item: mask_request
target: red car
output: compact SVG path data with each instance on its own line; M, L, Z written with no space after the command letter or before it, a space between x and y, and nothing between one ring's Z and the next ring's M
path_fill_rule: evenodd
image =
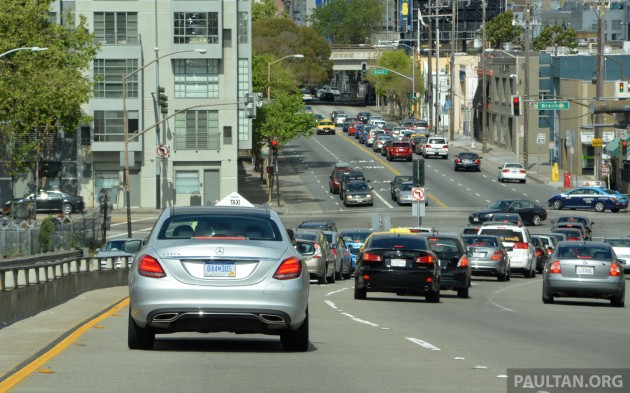
M336 163L331 175L329 179L329 190L331 194L336 194L340 192L341 179L344 173L349 173L352 169L349 164L344 162L339 162L341 163Z
M410 142L400 141L396 141L391 143L391 145L387 152L387 158L389 162L395 159L404 159L408 161L412 161L412 147Z
M360 121L355 121L351 123L348 128L348 135L355 135L356 131L356 125L360 124L364 124Z

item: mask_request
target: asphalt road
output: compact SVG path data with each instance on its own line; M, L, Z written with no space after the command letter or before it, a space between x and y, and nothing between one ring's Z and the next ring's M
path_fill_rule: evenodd
M15 343L23 340L22 348L42 334L48 341L79 324L85 331L71 337L66 346L32 359L40 362L23 374L12 392L93 392L130 391L314 392L505 392L508 368L630 368L630 316L627 308L614 308L606 301L569 299L546 305L541 302L541 275L531 280L516 276L509 283L487 278L474 278L469 299L458 299L453 292L443 292L440 304L427 303L421 298L369 293L365 302L353 299L353 279L320 286L312 282L309 306L311 347L307 353L283 353L277 336L219 334L179 334L159 336L154 351L131 351L127 349L127 307L124 301L98 320L87 321L96 311L74 312L87 302L99 311L125 295L125 287L105 291L100 302L98 290L19 324L19 331L0 330L3 352L23 350ZM393 204L389 198L388 182L397 173L411 173L411 163L382 161L342 134L295 140L284 152L280 162L303 181L298 200L281 214L286 225L292 227L307 218L336 220L339 229L369 227L386 220L394 226L416 225L410 207ZM479 173L453 172L451 159L427 161L427 185L431 196L423 224L446 232L459 231L467 224L468 213L495 199L521 197L542 202L557 190L542 183L498 184L493 167ZM345 208L337 196L328 192L328 177L336 160L348 161L363 169L378 194L374 207ZM579 212L595 221L594 237L627 234L628 213ZM148 232L155 218L149 214L134 221L134 237ZM529 227L532 232L549 232L552 219L570 212L549 211L549 219L539 227ZM126 223L114 223L111 234L126 234ZM312 212L299 211L304 204L317 207ZM318 107L325 114L334 108Z

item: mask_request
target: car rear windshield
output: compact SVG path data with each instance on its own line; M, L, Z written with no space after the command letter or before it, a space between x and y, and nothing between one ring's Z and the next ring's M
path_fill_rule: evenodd
M605 239L605 242L613 246L614 247L630 247L630 238L626 239Z
M369 234L370 233L354 232L343 232L341 236L346 243L363 243Z
M473 247L498 247L498 238L491 236L472 236L470 237L464 237L464 240L467 245Z
M369 248L386 249L415 249L428 250L428 244L424 239L420 238L395 236L396 237L383 237L375 238L369 243Z
M450 238L429 237L428 240L432 251L434 251L438 257L445 257L450 258L455 257L459 257L460 251L456 239Z
M478 158L477 154L473 153L460 153L459 156L460 158L465 159L476 159Z
M282 240L280 229L273 220L263 216L241 215L187 215L176 215L166 220L160 229L158 239L209 238L215 237L219 240L231 240L241 240L250 239L255 240L278 241Z
M507 228L482 228L480 234L491 235L496 236L503 242L523 242L523 233L519 231L515 231Z
M392 147L401 148L405 148L410 147L410 144L405 142L394 142L393 144L392 142Z
M557 254L557 257L563 259L576 259L574 258L584 259L611 260L613 254L610 248L608 247L585 245L564 245L559 247Z
M294 235L295 238L298 239L315 241L317 237L317 234L315 233L309 232L305 232L297 231Z

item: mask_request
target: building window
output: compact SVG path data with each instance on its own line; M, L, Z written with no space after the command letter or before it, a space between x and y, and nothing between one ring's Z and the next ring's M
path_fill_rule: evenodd
M220 150L220 137L218 116L218 111L186 111L175 116L175 150Z
M226 145L232 145L232 127L230 126L224 126L223 129L223 144Z
M239 12L238 15L238 43L247 43L248 41L248 32L249 18L249 14L246 12Z
M95 171L95 193L98 203L104 203L105 195L107 195L107 202L114 205L118 203L117 199L119 188L121 184L118 171Z
M122 111L94 111L94 142L124 142L123 113ZM127 116L128 132L131 134L138 132L139 122L139 111L128 111Z
M95 41L107 44L138 44L138 20L136 12L129 13L123 12L94 12L94 33Z
M249 64L249 59L238 59L238 98L244 98L249 91L250 87L249 86L250 79Z
M238 133L239 141L249 141L249 137L250 133L249 134L250 124L250 119L247 118L247 115L245 110L239 110L239 126Z
M622 29L622 21L620 20L612 20L612 30L616 30L618 31Z
M94 94L95 98L118 98L122 97L122 77L130 74L138 68L138 59L94 59L94 73L96 84ZM138 74L135 74L126 80L128 98L135 98L139 97L139 89Z
M219 20L217 12L211 12L203 13L201 12L193 13L178 12L174 14L174 44L181 44L219 43Z
M175 98L219 98L219 59L174 59Z
M199 192L199 173L196 171L175 171L175 192L179 194L190 194Z

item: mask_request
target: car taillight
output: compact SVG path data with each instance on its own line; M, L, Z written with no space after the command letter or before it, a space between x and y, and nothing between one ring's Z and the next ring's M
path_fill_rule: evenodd
M519 173L524 173L522 174L526 173L526 170L522 169L521 169L520 168Z
M363 261L365 262L369 262L373 263L378 262L382 262L382 256L380 255L368 252L365 252L363 256Z
M503 169L502 171L503 173L507 173L511 171L508 169Z
M501 251L495 251L491 257L490 259L493 260L501 260L503 257L503 252Z
M550 247L548 247L547 250L547 254L550 255L552 254L554 250Z
M528 243L522 242L515 242L513 245L513 249L528 249L529 247Z
M543 251L540 249L536 249L536 257L541 257L543 255Z
M479 164L481 162L477 159L475 159L475 164Z
M272 278L279 280L285 280L297 278L302 274L303 265L301 259L294 257L289 257L283 261L277 269Z
M338 255L337 252L337 250L335 249L331 249L332 253L336 256Z
M466 268L468 265L469 261L467 257L466 256L462 256L459 260L457 266L457 268Z
M314 254L313 254L312 258L321 258L322 256L321 249L319 245L320 244L314 244L315 250Z
M582 240L578 237L568 237L568 239L566 240L573 241L578 241Z
M561 273L560 262L556 260L552 263L550 268L549 271L550 274L559 274Z
M414 259L414 263L423 264L433 264L435 263L435 259L433 255L424 255L426 256L421 256L417 257Z
M461 161L461 159L457 158L455 160L456 163L460 163Z
M448 145L443 145L442 148L448 148Z
M140 260L138 267L138 273L142 276L153 278L163 278L167 275L158 261L158 260L148 255L143 255Z
M620 276L621 274L620 268L618 264L615 262L614 261L611 265L609 272L609 275L612 276Z

